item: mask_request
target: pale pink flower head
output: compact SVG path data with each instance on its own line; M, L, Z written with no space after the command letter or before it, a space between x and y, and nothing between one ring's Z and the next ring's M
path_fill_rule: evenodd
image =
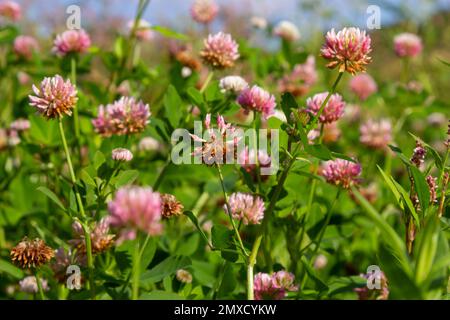
M278 271L271 275L264 273L257 273L254 277L254 295L256 300L280 300L286 297L286 291L297 291L298 287L294 285L295 278L293 274L285 271Z
M179 269L178 271L177 269L176 276L177 280L183 283L192 283L193 278L191 273L188 271L183 269Z
M258 86L254 85L253 87L244 89L239 96L237 100L240 105L248 112L250 111L259 112L266 118L273 114L274 114L276 105L275 97L267 91L263 89Z
M76 87L71 82L68 78L65 82L61 76L57 75L51 78L46 77L41 83L39 88L34 85L32 86L35 96L29 94L30 105L36 108L39 113L49 119L72 114L72 109L75 107L78 100Z
M320 123L326 124L334 122L338 120L342 117L344 113L345 103L340 95L336 93L331 95L331 96L324 108L322 113L319 118ZM317 115L320 109L322 104L325 100L329 92L324 92L315 95L312 97L308 98L306 102L307 106L306 110L315 116Z
M392 126L390 121L386 119L383 119L378 122L370 119L360 126L360 142L365 145L369 147L374 149L385 150L392 139Z
M0 16L8 19L12 21L17 21L21 18L22 14L22 12L21 8L19 4L13 1L7 1L0 3Z
M230 34L220 32L214 35L210 34L207 39L204 40L204 47L200 54L204 62L214 68L219 69L223 69L233 67L236 60L239 58L238 45L232 38Z
M326 161L320 170L320 174L325 178L327 182L334 185L341 186L346 189L350 188L351 186L359 184L359 177L361 173L361 165L353 162L341 159Z
M123 135L139 133L143 131L149 122L149 118L151 114L149 105L142 102L142 100L137 100L132 97L122 97L112 104L108 104L105 108L102 104L99 108L97 118L92 120L93 125L95 128L96 132L106 137L114 135Z
M135 235L135 232L139 230L149 235L159 235L162 231L161 217L162 207L162 201L159 193L155 192L149 187L126 186L121 188L117 191L113 200L108 203L108 209L110 214L108 219L110 226L122 228L123 232Z
M295 65L293 72L289 74L284 76L278 83L278 90L282 92L288 92L297 97L305 95L316 82L317 82L318 76L316 71L315 60L314 56L310 55L307 59L305 63Z
M33 55L33 53L38 51L39 47L37 42L35 38L28 36L27 36L22 35L15 38L13 48L14 46L14 51L18 56L27 60L31 59Z
M365 100L374 93L377 92L378 88L376 83L372 77L370 75L366 74L359 74L352 78L350 82L350 89L361 101Z
M371 37L364 31L362 31L358 28L350 27L352 28L345 28L336 33L334 29L328 32L326 36L326 41L321 50L322 57L330 61L326 66L331 69L338 68L340 73L346 71L353 75L359 72L364 72L367 64L371 63L371 58L369 54L371 51Z
M249 194L239 192L237 193L233 193L229 198L229 203L232 217L237 220L241 220L245 225L252 224L260 224L264 216L265 207L264 202L260 197ZM224 205L224 210L228 213L227 205Z
M136 38L140 41L147 41L151 40L154 36L150 23L143 19L142 19L140 20L139 20L136 27L135 34ZM127 26L130 31L130 33L133 29L135 21L133 20L128 22Z
M272 276L266 273L259 272L254 277L254 296L256 300L262 300L266 299L271 300L282 300L285 296L285 292L273 286L273 281Z
M19 282L20 291L24 292L25 293L34 294L38 293L38 289L37 280L35 276L28 276ZM47 291L49 290L48 281L45 279L40 278L40 280L41 286L43 291Z
M86 52L91 45L91 40L89 36L85 31L81 29L82 30L69 30L65 31L61 34L57 35L54 42L53 52L60 56L64 56L70 53L82 53Z
M290 291L294 291L298 290L298 287L294 284L295 278L294 274L291 273L283 270L276 272L272 275L274 286L280 288Z
M422 41L420 37L414 34L410 33L401 33L394 38L394 49L397 56L402 57L414 57L418 55L422 52L423 47L422 45Z
M239 76L226 76L220 80L219 85L220 88L222 93L238 94L248 87L248 84L246 80Z
M292 42L296 41L300 39L300 33L296 25L289 21L283 21L279 22L275 27L273 31L274 35L278 36L287 41Z
M214 0L195 0L190 9L191 17L197 22L203 24L208 24L212 22L215 18L219 12L219 8L217 4L216 4Z
M237 156L236 151L238 142L241 138L236 133L236 128L230 124L225 122L224 118L220 115L217 115L217 128L213 128L211 125L211 114L207 114L205 118L204 123L206 130L203 137L191 134L192 139L194 140L195 146L192 155L203 161L207 165L222 164L228 161L234 161Z
M25 131L29 129L31 125L29 120L22 118L18 118L20 119L17 119L10 124L10 129L15 131L20 132Z
M117 148L112 150L112 159L115 161L128 162L132 160L133 159L133 155L131 151L125 148Z
M30 75L25 72L21 71L20 70L17 74L17 78L20 84L24 86L29 84L31 83L31 79Z

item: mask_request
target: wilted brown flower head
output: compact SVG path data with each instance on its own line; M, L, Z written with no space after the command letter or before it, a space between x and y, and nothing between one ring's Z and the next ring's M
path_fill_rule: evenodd
M99 222L95 223L90 234L92 245L92 253L97 254L101 253L109 249L113 244L115 235L109 233L109 226L108 219L104 218ZM85 239L84 232L80 223L76 222L72 224L72 228L75 234L76 238L69 241L72 246L77 249L78 254L86 254Z
M44 241L38 238L34 240L30 240L25 237L22 241L17 244L10 252L11 260L16 264L22 268L30 268L32 267L37 268L45 264L54 257L54 250L50 247L46 245Z
M162 215L164 218L168 218L181 215L183 212L184 206L178 201L174 195L168 194L163 194L161 195L162 205Z

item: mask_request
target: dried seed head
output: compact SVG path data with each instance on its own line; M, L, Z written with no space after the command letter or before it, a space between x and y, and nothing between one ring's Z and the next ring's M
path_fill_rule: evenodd
M51 247L47 246L43 240L37 238L34 240L30 240L25 237L22 241L17 244L11 251L10 255L12 261L22 268L30 268L32 267L37 268L45 264L54 257L54 251Z
M178 201L174 195L168 194L163 194L161 195L162 205L162 216L165 218L170 218L172 217L181 215L183 212L184 206Z

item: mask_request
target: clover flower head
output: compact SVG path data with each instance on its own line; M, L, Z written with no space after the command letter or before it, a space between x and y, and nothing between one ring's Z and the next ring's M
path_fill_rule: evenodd
M81 30L68 30L56 36L54 43L53 52L59 56L63 57L70 53L83 53L87 51L91 45L91 40L88 34L84 30L80 29Z
M378 88L376 83L372 77L370 75L366 74L359 74L352 78L350 82L350 88L353 93L361 100L363 101L365 100L374 93L377 92Z
M382 150L387 148L388 144L392 141L392 126L390 121L386 119L382 119L379 121L375 121L370 119L360 126L360 142L365 145L371 148L376 149Z
M280 22L274 27L273 34L287 41L292 42L296 41L300 39L300 34L299 30L296 25L289 21L284 20Z
M106 106L101 105L98 110L98 114L97 118L92 120L92 123L95 128L96 132L106 137L114 135L124 135L141 133L149 122L149 118L151 114L149 105L142 102L142 100L137 100L132 97L122 97L113 103Z
M331 96L324 108L322 113L319 118L319 122L323 124L330 123L334 122L338 120L342 117L344 113L345 103L340 95L336 93L331 95ZM306 104L307 105L306 110L315 116L317 115L320 109L328 94L328 92L322 92L324 93L319 93L307 99Z
M236 60L239 58L238 45L232 38L230 34L220 32L212 36L211 33L204 41L204 47L200 54L204 62L214 68L219 69L223 69L233 67Z
M350 188L351 186L359 184L359 177L361 173L361 164L341 159L326 161L320 170L320 174L325 178L327 182L334 185L341 186L346 189Z
M394 38L394 50L397 56L402 57L414 57L420 54L423 48L422 41L420 37L414 34L410 33L401 33Z
M248 111L260 112L263 116L266 119L275 112L276 103L275 101L275 97L265 90L258 86L254 85L253 87L244 89L239 96L237 100L241 107Z
M16 37L13 44L14 52L20 57L27 60L31 59L33 55L33 53L38 51L39 47L38 43L34 37L22 35L17 37Z
M260 197L249 194L239 192L237 193L233 193L229 198L229 204L231 212L232 217L237 220L241 220L245 225L252 224L260 224L264 216L265 207L264 202ZM224 205L225 212L229 213L227 205Z
M197 22L203 24L209 24L214 20L218 13L219 9L218 5L216 4L214 0L195 0L190 9L191 17Z
M78 100L76 87L71 82L69 79L65 81L61 76L57 75L51 78L47 77L40 84L39 88L34 85L31 87L36 95L29 95L30 105L36 108L38 112L48 119L59 118L65 115L72 115L72 109L75 107Z
M371 58L369 55L371 51L371 37L364 31L362 31L358 28L350 27L352 28L345 28L336 33L334 29L333 29L326 34L326 40L321 50L321 56L330 62L326 66L331 69L338 68L339 72L348 72L353 75L359 72L364 72L367 65L371 62Z
M112 201L108 203L109 216L108 221L111 226L115 227L122 228L125 233L129 233L135 236L135 232L139 230L150 235L157 235L161 233L162 229L161 219L162 215L162 203L160 194L154 191L149 187L126 186L119 189L116 193Z

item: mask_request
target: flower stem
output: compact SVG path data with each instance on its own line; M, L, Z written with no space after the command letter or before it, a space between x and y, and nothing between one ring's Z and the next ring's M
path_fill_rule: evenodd
M139 290L140 270L140 265L141 255L139 239L139 235L137 235L136 240L135 251L133 257L133 267L132 288L132 300L137 300L139 297Z
M232 216L231 206L229 204L228 196L225 188L224 181L221 169L219 164L215 163L218 171L221 184L225 201L225 204L227 208L227 212L236 237L239 243L240 248L245 256L249 256L244 246L238 230Z
M202 93L202 95L207 88L213 77L214 73L215 72L211 71L208 74L208 75L200 90L200 93Z
M313 130L315 129L322 114L329 100L336 90L336 88L341 79L343 75L343 72L339 72L338 76L335 81L331 89L326 98L323 102L316 116L314 117L312 122L311 123L308 131Z
M78 106L76 106L73 111L74 124L74 128L77 144L80 136L80 130L79 117ZM76 58L75 57L71 57L71 81L74 86L76 86L77 82L77 76L76 72L77 66Z
M254 300L254 286L253 269L256 263L257 255L269 221L282 190L284 183L286 180L289 171L295 161L297 152L300 145L298 144L294 150L293 156L285 168L281 175L274 193L272 197L267 211L266 211L262 226L260 227L259 232L253 244L251 252L248 260L247 269L247 296L248 300Z
M39 274L38 270L36 270L35 275L37 285L39 294L41 300L46 300L43 290L41 280L39 276Z
M65 136L63 123L61 118L59 118L59 129L64 149L66 156L67 162L72 183L74 188L75 196L80 212L80 214L83 220L82 226L84 231L86 251L87 258L87 262L89 274L89 283L88 285L91 292L92 298L95 299L95 289L93 275L93 264L92 247L89 227L87 226L86 221L86 216L80 193L77 186L77 181L73 167L69 149L67 143L66 137Z

